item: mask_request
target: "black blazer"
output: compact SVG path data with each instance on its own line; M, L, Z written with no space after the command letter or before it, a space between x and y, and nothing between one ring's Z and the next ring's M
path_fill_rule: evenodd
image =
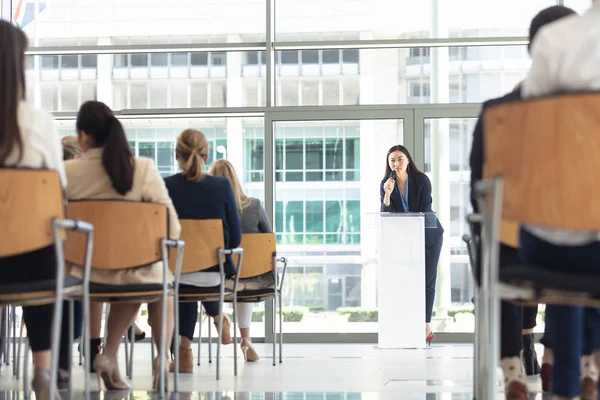
M474 185L483 178L484 150L484 115L487 110L492 107L503 104L521 100L521 88L519 87L502 97L488 100L484 104L474 131L470 158L471 180L471 190L470 197L474 212L479 212L479 208L475 200L474 191ZM517 250L501 243L500 248L500 265L514 264L518 264L518 254ZM481 265L480 261L481 257L477 256L478 263L475 267L475 280L480 283ZM475 236L479 236L480 226L476 225L474 229ZM479 245L477 248L478 255L482 253Z
M176 211L180 219L221 219L223 223L223 229L225 248L234 248L240 246L242 234L240 218L233 192L231 185L227 179L206 175L201 182L188 182L183 175L179 173L165 179L166 186ZM234 275L236 271L231 257L227 255L227 260L224 267L227 276ZM212 272L219 272L218 264L208 270Z
M413 174L409 173L408 178L409 191L408 202L409 212L433 212L432 207L432 198L431 193L432 189L430 179L424 174ZM382 203L385 195L384 184L387 180L387 178L380 183L380 201L381 203L380 212L394 212L403 213L404 209L402 203L401 195L396 186L392 192L390 198L390 205L387 207ZM437 225L436 229L430 228L425 229L425 240L426 248L435 245L443 238L444 229L436 216Z

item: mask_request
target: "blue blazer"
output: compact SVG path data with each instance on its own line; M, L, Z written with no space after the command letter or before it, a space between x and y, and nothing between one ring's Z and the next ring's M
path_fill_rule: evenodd
M424 173L416 174L409 173L408 178L408 183L409 189L408 204L409 212L433 212L432 208L431 183L428 177ZM402 202L401 195L396 184L390 196L390 205L386 207L383 203L383 200L385 195L384 184L387 180L387 178L380 183L380 201L381 203L380 212L396 212L401 213L405 212ZM434 246L443 238L444 229L436 216L437 225L435 229L431 228L425 229L425 241L426 247Z
M188 182L183 175L179 173L165 179L166 186L175 208L180 219L221 219L223 223L223 229L225 248L234 248L240 246L242 234L240 218L232 188L228 180L224 178L206 175L201 182ZM230 276L235 274L235 266L229 256L225 264L225 274ZM208 270L212 272L219 272L218 264Z

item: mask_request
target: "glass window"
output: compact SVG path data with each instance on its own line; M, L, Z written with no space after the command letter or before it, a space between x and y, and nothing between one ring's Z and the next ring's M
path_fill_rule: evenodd
M63 83L60 85L61 91L61 111L74 111L78 110L79 106L79 97L78 93L79 89L79 85L75 83Z
M359 50L357 49L344 49L342 52L343 59L343 63L353 64L352 63L358 64L359 62Z
M157 165L160 170L167 169L173 173L174 166L175 142L158 142L157 145Z
M286 169L290 170L291 169L301 170L303 167L303 139L286 139L285 145Z
M247 65L258 65L259 63L259 53L256 51L248 51L244 53L244 64Z
M97 68L97 61L98 57L97 55L89 54L83 54L85 55L81 55L81 67L84 68Z
M323 63L326 64L335 64L339 63L340 59L340 51L336 49L332 50L324 50L322 51L322 55Z
M306 170L323 170L323 156L324 155L323 148L323 139L312 139L308 138L306 141Z
M311 2L309 7L302 7L301 12L297 3L281 1L276 5L276 41L297 41L381 39L416 39L429 38L526 36L531 19L541 10L549 6L557 4L556 0L532 0L525 2L517 0L507 0L503 2L488 0L462 0L458 2L397 0L397 1L374 2L367 0L357 0L338 3L322 2ZM299 12L310 22L298 33L298 18ZM566 0L566 6L571 1L575 4L590 4L590 0Z
M189 53L172 53L171 56L171 65L174 66L188 66L188 63Z
M152 82L150 85L150 92L151 108L167 108L167 102L168 84L165 82Z
M131 66L134 67L146 67L148 66L148 62L149 54L131 54L130 57Z
M317 50L303 50L302 53L302 63L305 64L318 64L319 62L319 51Z
M41 56L41 64L42 68L49 69L54 69L58 68L59 62L59 56Z
M155 153L156 142L139 142L138 141L139 157L145 157L150 158L154 160L156 160Z
M211 65L214 66L226 66L227 62L226 63L227 58L227 54L224 52L212 52L211 55Z
M61 67L64 68L69 68L76 69L79 67L79 63L78 56L76 55L62 55L61 58Z
M144 109L148 108L148 88L146 84L131 84L131 108L136 109Z
M324 218L323 211L323 201L306 201L306 232L317 233L322 233L324 228L323 223Z
M196 53L191 53L191 65L196 66L208 66L208 52L194 52Z
M128 55L126 54L116 54L113 56L114 60L114 66L117 68L124 68L128 67Z
M293 244L303 244L304 220L304 206L303 202L299 201L288 201L286 205L285 215L286 221L285 229L288 234L288 243Z
M297 64L299 60L298 61L298 56L299 52L296 50L290 50L288 51L282 51L280 54L281 63L284 64Z
M154 67L166 67L168 64L168 54L166 53L154 53L156 54L151 54L151 65Z
M329 233L336 233L341 232L343 228L342 221L342 203L341 199L336 201L326 201L326 232L328 233L327 238L327 243L334 243L332 244L342 243L341 239L341 235L339 236L336 234L333 235Z

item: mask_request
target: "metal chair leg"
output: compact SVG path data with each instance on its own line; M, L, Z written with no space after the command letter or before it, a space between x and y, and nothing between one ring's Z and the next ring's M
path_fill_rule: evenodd
M23 390L25 397L25 399L28 399L29 389L29 368L28 364L29 358L29 340L26 340L25 343L24 357L23 364Z
M199 331L197 347L197 365L200 366L201 364L201 352L202 332L202 308L200 304L200 308L198 310L198 315Z
M123 338L123 340L125 355L126 376L130 379L130 370L129 372L130 365L130 361L129 363L130 357L129 341L129 337L126 332Z
M237 376L238 372L237 345L238 347L237 332L237 313L236 315L237 301L235 297L234 296L233 305L233 314L234 336L234 342L233 340L234 348L234 376Z
M133 381L133 367L135 339L135 330L133 327L135 324L135 318L133 321L130 337L129 338L130 346L129 369L129 379Z
M24 329L24 325L22 317L21 319L19 340L19 344L17 348L17 352L16 365L17 363L16 372L16 380L20 379L21 361L22 349L24 340L25 341L27 341L27 339L23 337Z
M279 305L279 310L278 308L279 316L279 323L280 321L279 328L279 363L283 362L282 356L283 340L283 317L282 298L281 293L278 293Z
M277 298L276 293L273 298L273 328L272 357L273 366L276 366L276 351L277 331L276 327L277 323Z
M208 323L208 345L209 363L212 363L212 328L209 320ZM207 319L211 317L207 315Z
M72 350L74 339L74 301L69 299L69 311L68 309L69 314L68 319L69 317L69 347L68 351L69 363L69 371L71 377L72 375L72 354L73 348ZM73 393L72 388L72 383L73 379L69 379L69 394Z
M13 375L16 376L17 372L16 368L17 364L16 360L17 350L16 345L17 347L16 338L16 307L12 307L12 311L11 315L12 319L12 336L13 338L12 342L13 350Z
M5 348L4 357L5 365L10 365L10 340L11 336L10 317L12 313L12 307L8 306L6 310L5 317L6 334L5 336L6 340L4 344L5 344Z

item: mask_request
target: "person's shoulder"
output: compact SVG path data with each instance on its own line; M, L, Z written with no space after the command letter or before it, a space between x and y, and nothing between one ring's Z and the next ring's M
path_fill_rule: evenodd
M518 87L512 91L500 97L495 98L487 100L483 104L483 109L487 109L495 106L521 100L522 96L521 92L522 88Z
M207 174L204 179L203 182L207 185L215 189L216 190L226 191L230 185L229 180L225 179L227 178L213 176Z
M28 102L23 101L19 103L18 114L18 122L20 128L42 136L54 139L58 137L52 128L54 123L51 115L37 108Z
M417 185L421 186L427 184L431 185L430 179L429 178L425 173L421 172L415 174L412 174L413 178L417 184Z
M182 174L181 173L177 173L177 174L172 175L164 178L165 182L167 186L176 184L177 182L181 181Z

